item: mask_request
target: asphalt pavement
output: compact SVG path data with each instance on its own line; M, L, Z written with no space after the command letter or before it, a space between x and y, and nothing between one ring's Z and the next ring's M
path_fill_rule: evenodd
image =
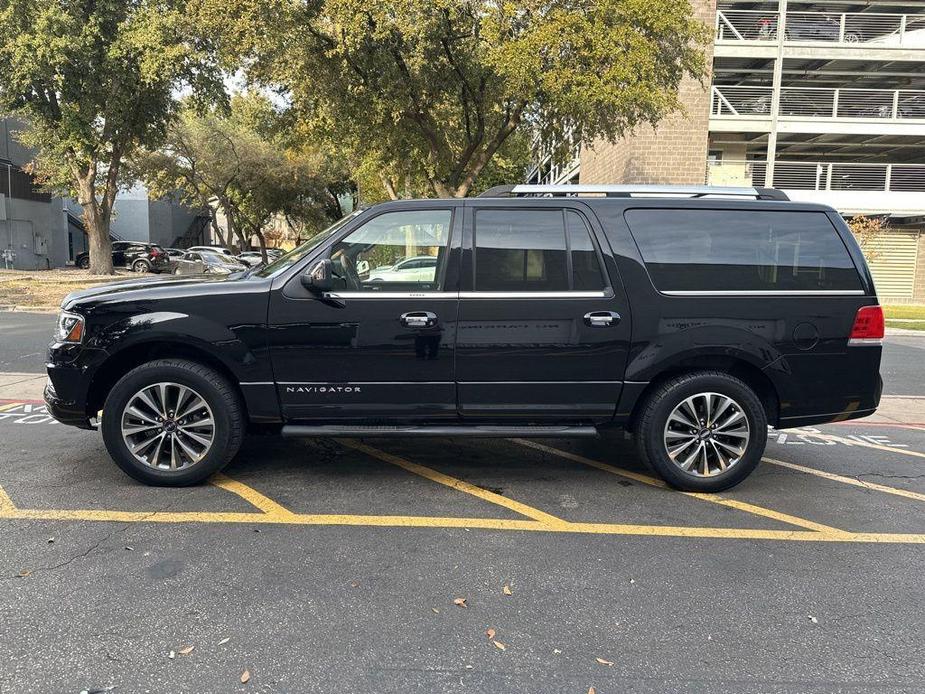
M721 495L690 495L667 490L641 468L628 441L295 440L250 436L237 459L212 483L188 489L147 488L130 480L110 462L98 434L59 426L35 403L7 398L0 408L0 692L590 692L920 692L925 690L925 580L925 422L902 424L855 422L771 433L765 462L741 486ZM0 313L0 369L28 373L31 356L47 340L53 317ZM888 393L925 396L924 338L889 337L884 372Z

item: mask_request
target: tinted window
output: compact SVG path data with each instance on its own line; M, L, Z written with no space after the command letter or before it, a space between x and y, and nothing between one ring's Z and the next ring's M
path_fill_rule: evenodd
M569 287L566 242L562 210L478 210L475 217L476 269L475 287L476 291L567 291Z
M589 230L581 216L573 211L566 211L566 221L572 268L572 290L603 290L607 285L602 272L600 261Z
M452 213L448 210L417 210L386 213L373 218L332 247L331 255L338 288L349 291L441 290L441 280L437 272L447 251ZM434 260L416 265L395 267L400 261L417 256L432 256Z
M856 290L861 288L857 272L845 246L825 214L820 212L785 212L690 209L680 210L657 209L627 210L625 217L642 254L654 284L662 291L774 291Z

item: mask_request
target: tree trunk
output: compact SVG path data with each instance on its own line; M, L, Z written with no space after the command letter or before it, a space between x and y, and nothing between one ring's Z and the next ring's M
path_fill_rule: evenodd
M266 243L263 231L261 230L256 230L254 235L258 236L257 237L261 254L263 263L267 264L269 263L266 250Z
M79 201L83 209L83 218L88 238L90 263L89 272L94 275L110 275L114 274L112 258L112 245L110 235L110 217L104 214L96 197L94 182L94 173L88 173L78 181Z
M227 249L228 245L219 225L217 219L217 210L209 206L210 214L210 220L211 226L221 245Z

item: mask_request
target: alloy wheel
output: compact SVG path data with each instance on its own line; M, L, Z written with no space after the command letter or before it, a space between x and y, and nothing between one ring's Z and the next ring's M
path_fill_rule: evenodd
M196 391L188 386L176 383L164 382L145 386L129 399L122 413L121 426L123 440L130 453L141 463L152 468L171 471L185 469L201 461L211 449L215 435L215 424L211 408L204 398Z
M728 396L713 391L693 395L685 399L674 408L669 416L664 429L664 446L669 459L682 471L693 476L708 477L724 473L738 463L747 451L750 438L749 422L744 410L737 402Z

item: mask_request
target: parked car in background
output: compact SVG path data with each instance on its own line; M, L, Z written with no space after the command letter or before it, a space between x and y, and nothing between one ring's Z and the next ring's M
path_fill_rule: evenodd
M246 270L248 266L239 262L233 257L207 251L199 251L189 250L183 256L175 261L176 265L173 274L184 275L193 275L212 274L225 275Z
M166 250L155 244L136 242L117 241L112 243L112 260L114 268L126 268L139 273L157 273L167 271L170 267L169 257ZM75 265L82 269L88 269L90 265L89 253L85 251L75 256Z
M186 250L177 248L165 248L164 250L167 252L170 259L176 259L182 257L186 252Z
M187 249L187 251L206 252L215 253L232 258L235 257L231 250L223 246L211 245L201 245L199 246L194 246Z
M263 263L263 255L258 251L247 251L235 256L238 261L251 267L259 265ZM268 251L268 259L272 261L274 259Z
M370 271L367 281L380 282L386 281L393 282L428 282L433 281L436 271L438 257L425 255L407 258L391 266L379 267Z

